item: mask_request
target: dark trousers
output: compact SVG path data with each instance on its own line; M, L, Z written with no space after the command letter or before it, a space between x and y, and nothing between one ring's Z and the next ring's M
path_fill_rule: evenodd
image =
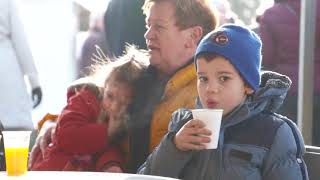
M315 95L313 101L313 131L313 144L311 145L320 146L320 95ZM295 95L291 96L287 96L279 112L281 114L288 117L296 123L297 121L297 106L298 108L297 96Z

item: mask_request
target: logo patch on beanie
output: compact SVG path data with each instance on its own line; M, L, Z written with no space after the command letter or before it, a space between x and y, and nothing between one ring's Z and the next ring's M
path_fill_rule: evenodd
M217 44L220 45L226 45L229 41L228 37L227 36L224 32L216 32L218 33L214 33L212 36L212 41Z

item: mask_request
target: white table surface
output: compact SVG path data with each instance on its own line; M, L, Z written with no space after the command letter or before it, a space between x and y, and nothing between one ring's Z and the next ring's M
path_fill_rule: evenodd
M157 176L141 175L134 174L118 173L95 172L81 172L59 171L30 171L25 174L26 175L16 176L7 176L6 172L2 171L1 173L0 171L0 180L83 180L136 180L176 180L176 179Z

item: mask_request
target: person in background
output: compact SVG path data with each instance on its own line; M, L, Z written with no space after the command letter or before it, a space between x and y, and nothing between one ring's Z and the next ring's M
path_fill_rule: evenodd
M202 37L217 26L217 15L215 10L211 7L209 2L204 0L146 0L143 9L146 16L147 31L144 36L145 37L148 50L150 65L142 78L141 84L137 86L137 92L134 97L132 106L129 111L129 115L130 119L128 123L129 130L128 135L129 140L128 149L130 158L127 166L127 170L132 173L136 171L141 164L145 161L149 153L153 151L167 131L168 124L172 113L177 109L181 107L194 108L197 95L196 86L196 73L195 68L192 64L194 55L197 45ZM47 146L50 141L50 136L51 130L43 129L44 135L38 137L38 145L34 149Z
M15 0L0 0L0 7L0 57L3 65L0 67L1 87L2 88L0 96L0 121L4 129L26 129L33 130L34 127L31 115L32 108L37 107L41 101L42 97L42 92L35 64L34 63L31 51L29 47L23 25L20 19ZM26 76L31 88L31 98L28 93L24 78Z
M39 151L36 156L34 161L29 167L30 170L37 171L94 171L119 172L124 172L124 155L119 145L126 133L127 129L127 118L128 120L127 110L132 101L134 91L133 87L147 66L144 61L135 58L140 57L147 59L147 56L138 56L139 51L131 48L131 52L113 62L111 62L106 59L102 62L97 64L93 71L93 75L80 79L75 82L68 88L67 99L67 104L60 114L57 121L57 125L50 145L46 147L43 156Z
M219 13L219 24L222 25L228 23L243 24L243 22L238 18L237 14L234 13L231 8L230 4L228 0L214 0L212 1L211 1L218 11Z
M0 136L2 130L15 129L33 130L34 128L31 113L33 108L37 107L40 103L42 99L42 92L39 80L38 75L24 30L15 0L0 0L0 57L1 61L0 74L1 79L0 82L1 86L0 101ZM3 141L0 142L0 170L4 170L5 166L3 154ZM30 87L31 91L31 98L27 88ZM27 78L29 87L25 83L25 77Z
M262 1L256 10L255 15L251 20L251 24L249 26L255 33L260 34L259 31L259 25L260 19L262 15L265 11L267 9L271 7L274 3L274 1L272 0L270 1Z
M117 57L122 55L125 51L126 44L133 44L140 49L146 49L147 47L145 42L143 36L146 30L145 25L145 16L141 10L144 0L111 0L105 13L104 18L105 36L107 44L107 55L110 57Z
M32 130L34 127L31 117L32 108L37 107L41 101L42 97L42 93L38 77L38 74L33 59L31 51L29 47L23 25L21 21L16 2L7 0L0 0L0 6L1 10L0 17L0 59L3 60L3 65L0 69L2 92L0 96L1 105L0 106L0 121L4 129L27 129ZM28 93L24 78L26 76L31 88L31 99Z
M302 159L304 148L302 135L292 121L274 112L281 104L286 93L290 87L291 81L287 76L272 72L261 72L261 41L257 34L245 27L230 24L226 24L205 36L200 42L195 55L195 64L197 71L197 86L200 102L200 108L211 109L223 109L223 115L220 130L218 149L206 149L205 143L210 142L211 131L207 129L201 120L193 119L191 111L187 109L180 109L173 114L169 128L169 132L165 135L160 144L149 157L146 162L140 169L140 173L177 178L187 180L230 180L239 179L272 180L307 180L306 166Z
M299 50L300 16L300 8L301 4L300 0L275 0L275 4L271 7L265 10L260 19L259 33L263 43L262 56L263 54L263 67L266 69L284 73L292 79L292 87L289 92L284 104L280 110L281 114L287 116L294 121L297 122L297 102L299 66ZM313 141L314 145L320 145L320 133L319 129L320 125L320 80L320 3L318 0L316 6L316 26L314 64L314 103L313 116L314 120Z
M105 54L107 51L107 49L105 36L105 32L103 24L103 13L91 13L90 15L89 28L85 35L86 37L78 55L78 63L77 61L78 69L78 78L82 77L86 75L90 69L90 66L95 63L94 62L92 58L93 55L96 51L96 46L98 46Z

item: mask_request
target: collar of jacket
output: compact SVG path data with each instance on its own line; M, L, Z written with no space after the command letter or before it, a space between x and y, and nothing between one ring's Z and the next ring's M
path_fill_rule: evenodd
M196 74L196 70L194 64L192 63L187 66L181 69L174 74L167 83L167 85L166 85L163 98L170 97L178 91L180 90L180 87L182 87L189 83L190 83L191 80L193 80Z

